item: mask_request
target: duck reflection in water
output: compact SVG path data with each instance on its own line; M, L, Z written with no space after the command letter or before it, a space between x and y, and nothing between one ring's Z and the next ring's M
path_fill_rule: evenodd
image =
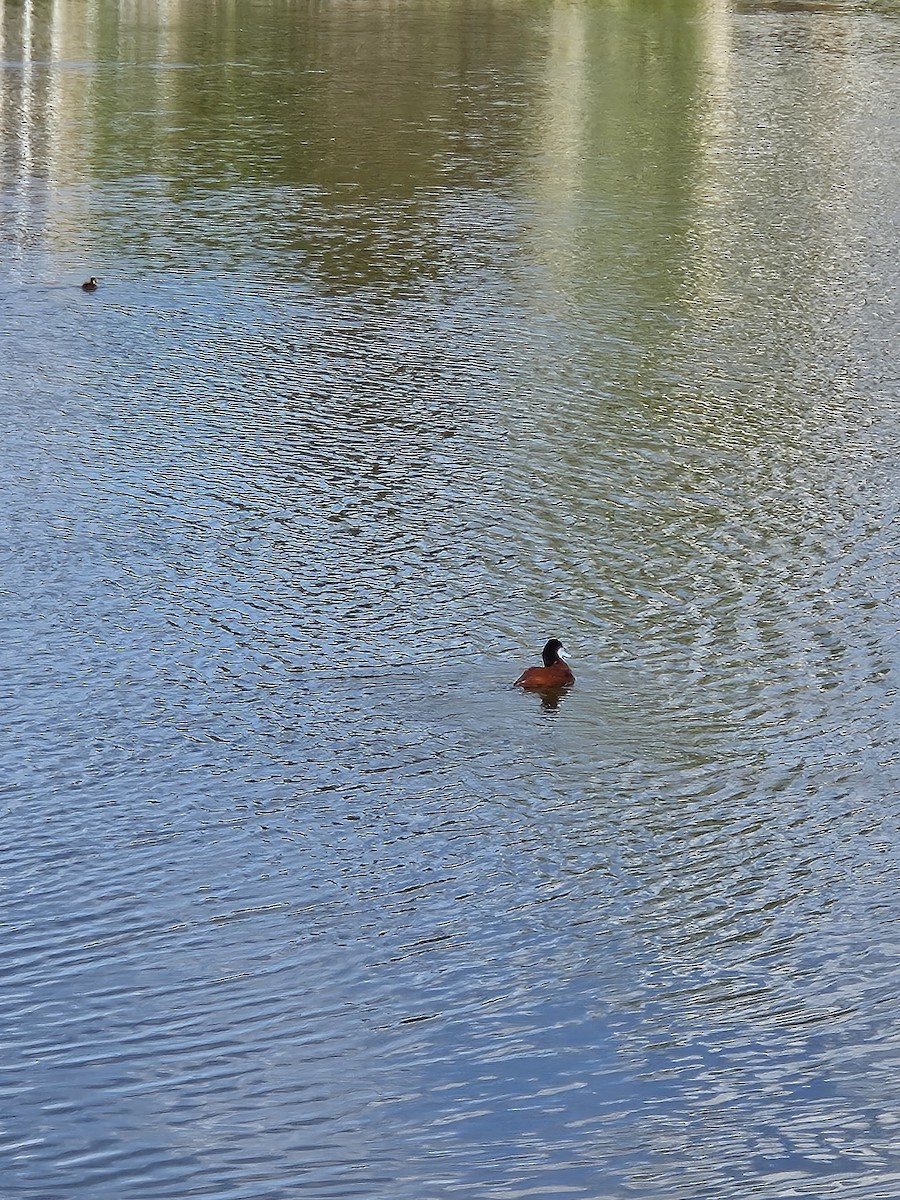
M568 695L570 687L559 687L561 688L547 689L532 692L540 697L540 710L542 713L554 715L556 714L562 702Z
M559 654L564 648L560 639L554 638L547 642L542 651L543 666L528 667L512 685L528 691L539 693L542 698L542 707L546 709L556 709L568 688L575 682L574 674Z

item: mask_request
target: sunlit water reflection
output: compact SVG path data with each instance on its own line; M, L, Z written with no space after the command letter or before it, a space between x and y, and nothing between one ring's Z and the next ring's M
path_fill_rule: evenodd
M7 1198L336 1197L891 1197L898 1187L897 758L897 275L900 31L895 10L837 6L441 6L119 5L2 5L0 474L4 987L0 1193ZM571 643L578 685L555 705L509 687L551 632Z

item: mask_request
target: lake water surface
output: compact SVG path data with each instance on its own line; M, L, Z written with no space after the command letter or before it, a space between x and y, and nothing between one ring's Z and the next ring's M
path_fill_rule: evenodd
M4 1200L344 1200L713 1200L894 1200L900 1193L900 732L900 566L895 519L900 501L900 10L893 3L471 0L0 0L0 1030L0 1197ZM578 684L555 705L509 686L554 633L569 645Z

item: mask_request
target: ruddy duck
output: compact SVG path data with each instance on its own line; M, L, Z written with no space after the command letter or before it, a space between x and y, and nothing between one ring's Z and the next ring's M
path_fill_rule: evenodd
M543 666L527 668L515 682L514 686L520 686L529 690L547 691L569 686L575 682L575 677L568 665L560 656L559 651L564 648L562 642L555 638L548 641L542 651Z

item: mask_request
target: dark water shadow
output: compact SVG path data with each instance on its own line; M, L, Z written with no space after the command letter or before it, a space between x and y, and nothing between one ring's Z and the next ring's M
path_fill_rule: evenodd
M790 14L806 13L833 14L851 11L858 11L860 5L839 0L832 2L825 0L739 0L734 6L734 11L743 14L769 13Z
M539 698L541 711L550 714L557 713L562 703L571 691L571 685L546 689L523 689L526 695Z

